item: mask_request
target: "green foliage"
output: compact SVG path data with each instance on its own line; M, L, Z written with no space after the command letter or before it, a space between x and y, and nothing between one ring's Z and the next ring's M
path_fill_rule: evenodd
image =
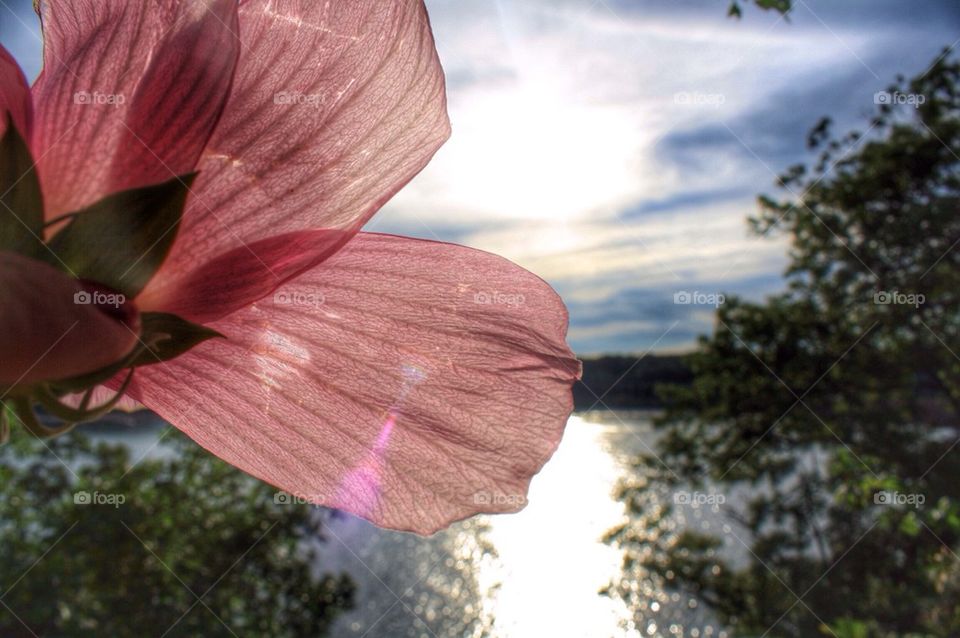
M148 635L187 636L301 637L325 635L337 614L352 605L353 585L345 575L316 575L318 542L323 539L318 509L274 502L275 490L221 462L173 431L165 436L165 459L133 462L124 447L91 444L76 433L55 439L44 447L24 434L0 450L0 566L5 591L0 593L0 635L7 637L48 636L137 638Z
M791 239L789 291L758 304L732 298L718 310L716 333L703 339L691 361L694 383L664 390L668 409L660 423L663 462L686 482L719 482L727 493L750 493L725 505L728 515L741 523L754 560L736 569L717 556L708 540L691 536L675 538L671 547L654 554L625 528L616 539L642 568L674 574L683 587L695 589L741 635L809 636L960 636L960 445L960 318L960 65L946 57L908 84L901 79L888 93L924 98L900 105L880 103L866 136L856 132L837 139L825 119L811 132L810 147L821 152L812 167L793 167L779 179L787 198L760 197L760 213L749 221L756 234L784 233ZM627 501L637 498L636 489L625 492Z

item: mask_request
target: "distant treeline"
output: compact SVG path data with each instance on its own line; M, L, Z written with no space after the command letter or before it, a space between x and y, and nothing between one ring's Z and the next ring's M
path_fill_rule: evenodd
M583 381L574 386L575 409L580 410L608 407L613 408L659 408L661 404L656 393L656 386L660 384L692 384L692 374L687 363L687 357L682 355L670 356L647 355L640 359L629 356L607 356L583 359ZM598 402L598 397L602 397L602 404Z

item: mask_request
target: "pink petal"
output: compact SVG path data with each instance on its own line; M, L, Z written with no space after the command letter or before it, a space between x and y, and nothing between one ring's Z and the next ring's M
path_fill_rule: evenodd
M301 272L312 267L318 253L332 254L342 247L353 235L349 232L332 230L315 230L279 235L238 247L195 269L176 286L176 294L165 299L162 295L139 295L137 304L145 311L153 310L171 313L201 324L211 323L234 311L247 307L252 301L268 295L278 286L279 272Z
M22 71L15 60L4 47L0 46L0 137L6 129L8 113L23 138L29 141L32 130L33 108L30 90Z
M572 406L571 387L581 368L565 344L567 317L563 304L546 283L500 257L453 245L362 233L334 256L267 299L212 325L228 338L212 340L170 363L140 369L131 394L213 453L254 476L314 502L345 509L383 526L427 534L478 512L507 512L523 508L528 484L557 447Z
M183 3L183 10L166 36L157 46L151 63L133 96L120 146L125 152L113 166L111 189L115 191L162 182L192 171L212 133L228 97L240 48L236 0L204 0L200 2Z
M249 0L240 6L240 29L243 45L230 101L199 165L200 172L178 241L168 262L145 293L153 306L197 305L203 300L175 298L190 295L195 288L178 289L204 264L216 258L247 271L264 267L270 273L271 290L329 256L330 244L321 236L316 245L291 246L285 255L255 245L268 237L307 230L338 230L354 232L422 168L449 135L443 75L422 1L353 0L349 2L311 2L292 0ZM260 287L245 293L236 289L234 299L246 304L258 298Z
M137 314L128 306L122 305L118 307L76 303L75 295L85 289L78 281L41 262L7 252L0 252L0 347L0 386L24 385L43 380L63 379L95 371L117 361L135 346L139 327Z
M95 0L58 0L41 3L44 38L44 70L33 88L37 111L36 149L48 217L77 210L122 187L156 183L193 170L229 92L231 73L236 56L236 8L234 0L204 0L198 2Z

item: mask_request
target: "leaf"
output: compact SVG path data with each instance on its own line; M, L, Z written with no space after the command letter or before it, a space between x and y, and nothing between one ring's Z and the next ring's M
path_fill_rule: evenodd
M195 178L195 173L172 179L161 184L115 193L81 211L70 215L73 220L48 243L56 257L44 257L54 265L66 268L73 276L102 284L133 299L143 289L164 261L176 237L190 186Z
M765 10L775 10L783 14L788 13L792 7L792 0L756 0L757 6Z
M37 257L43 250L43 207L41 190L34 162L27 145L16 128L8 111L6 115L6 132L0 140L0 250L16 252L26 256Z
M198 324L193 323L172 314L162 313L145 313L141 316L142 324L141 340L146 347L138 352L128 366L144 366L163 362L178 357L206 340L224 336L218 332Z
M921 527L920 522L915 512L908 512L900 522L899 529L902 533L915 538L921 531Z

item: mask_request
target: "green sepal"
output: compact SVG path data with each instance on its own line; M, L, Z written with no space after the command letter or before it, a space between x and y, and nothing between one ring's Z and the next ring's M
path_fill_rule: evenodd
M67 423L79 423L94 420L103 416L112 411L122 398L132 382L134 369L131 369L123 383L111 399L99 406L90 409L89 403L94 388L90 388L84 396L79 407L74 408L60 402L58 397L48 388L44 386L39 387L34 397L44 408L47 412Z
M48 383L50 390L57 396L74 393L82 392L90 388L101 384L111 379L124 369L128 367L131 355L117 362L93 372L80 376Z
M0 250L14 252L35 258L43 254L43 231L44 223L42 194L34 162L29 148L7 112L6 117L6 130L0 142Z
M0 446L9 438L10 422L15 421L37 437L52 437L70 430L75 424L98 418L111 411L119 402L130 386L136 368L171 360L209 339L224 336L214 330L167 313L142 313L141 318L141 332L138 346L124 358L100 370L78 377L31 386L27 394L9 397L0 403ZM89 406L95 387L114 377L123 370L128 370L127 376L112 398L102 405L94 407ZM35 400L50 414L63 421L58 427L47 427L37 419L31 406ZM64 395L85 392L79 406L74 407L60 401Z
M68 422L56 427L49 427L40 423L32 409L30 399L18 398L11 401L11 405L14 417L18 423L34 436L40 438L51 438L69 431L74 428L76 424L72 422Z
M53 382L48 384L50 392L57 397L76 392L81 392L112 379L122 370L129 368L137 368L174 359L207 340L224 336L217 331L163 312L145 312L140 317L140 342L129 355L118 361L96 371L80 376Z
M71 275L101 284L121 293L132 299L144 288L165 260L177 235L190 187L195 177L195 172L160 184L115 193L81 211L67 216L72 220L47 243L53 255L45 255L44 259L58 268L66 268Z
M144 313L141 317L142 327L141 340L145 346L137 352L128 366L137 367L159 363L176 358L203 342L213 338L224 337L219 332L201 325L190 322L176 315L164 313Z
M127 356L121 360L94 372L69 379L61 380L48 384L51 392L56 396L84 391L109 380L125 369L145 366L164 362L176 358L203 342L212 338L223 337L220 333L204 326L190 322L172 314L162 313L142 313L141 318L141 332L138 346Z

